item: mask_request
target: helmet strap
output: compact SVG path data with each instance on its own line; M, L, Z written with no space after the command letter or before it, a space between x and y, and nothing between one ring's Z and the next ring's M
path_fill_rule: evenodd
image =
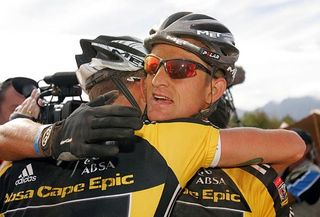
M121 93L126 97L133 107L137 109L141 112L142 112L137 102L131 93L123 82L118 78L114 76L111 76L111 78L114 83Z
M216 102L212 102L212 100L210 104L206 109L199 110L201 111L199 113L194 116L199 119L204 120L208 119L209 116L217 109L218 101L218 99ZM211 81L212 81L213 77L215 73L213 69L210 76L211 77ZM212 95L213 91L212 82L211 82L210 81L211 93Z
M207 118L217 109L218 101L215 102L210 104L209 107L205 108L207 109L202 109L199 113L195 115L195 119L196 118L203 120L209 119Z

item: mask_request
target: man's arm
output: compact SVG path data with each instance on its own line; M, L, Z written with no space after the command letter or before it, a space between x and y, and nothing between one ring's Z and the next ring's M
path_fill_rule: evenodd
M281 172L288 166L302 157L306 147L304 142L299 135L292 131L279 129L271 130L264 130L256 128L232 128L230 129L224 129L220 131L221 141L222 146L221 149L221 157L218 166L227 167L237 165L240 163L242 165L247 164L266 163L270 163L277 172Z
M0 159L11 160L21 160L19 159L38 157L35 151L33 146L36 135L38 131L41 127L41 124L36 123L28 119L23 118L19 118L8 122L0 126Z
M134 135L134 130L142 128L142 124L140 111L130 107L103 105L114 100L117 96L117 92L111 92L98 99L88 104L83 104L72 113L67 119L55 123L51 125L42 125L25 118L18 118L0 126L0 159L7 160L16 160L34 157L50 157L60 160L75 160L81 158L89 157L112 156L118 153L119 149L116 141L120 139L131 137Z
M37 102L39 98L39 92L34 88L29 98L25 99L23 103L16 108L14 113L10 117L11 121L4 124L0 126L0 159L11 160L21 160L19 159L38 157L33 147L34 139L37 133L41 127L41 125L30 120L36 120L40 112L40 108ZM41 99L38 103L42 104Z

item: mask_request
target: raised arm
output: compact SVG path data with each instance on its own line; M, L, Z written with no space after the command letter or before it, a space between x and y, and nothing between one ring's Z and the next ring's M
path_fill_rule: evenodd
M237 165L244 165L260 163L270 163L278 172L282 172L288 166L302 157L306 147L304 142L299 135L292 131L280 129L268 130L264 130L256 128L233 128L229 129L224 129L220 131L221 141L221 157L218 166L227 167Z
M31 94L31 96L24 100L24 102L15 109L14 113L12 113L10 117L10 121L0 126L0 159L11 160L18 160L22 159L27 158L37 157L36 153L33 147L34 139L38 131L41 127L41 125L30 120L31 119L36 119L40 112L40 108L37 103L39 95L37 89L34 89Z

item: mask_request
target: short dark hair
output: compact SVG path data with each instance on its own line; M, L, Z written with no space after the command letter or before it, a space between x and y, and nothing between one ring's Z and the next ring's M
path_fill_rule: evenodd
M101 80L93 82L92 87L88 89L88 92L90 100L94 99L96 97L112 90L118 89L111 79L111 77L117 78L119 80L123 82L126 86L130 85L132 80L129 79L141 78L145 76L145 73L143 69L137 71L131 72L125 71L121 71L107 68L107 69L100 70L96 75L101 74Z
M0 102L2 102L4 98L4 96L7 90L11 85L12 87L12 78L10 78L4 81L5 82L0 83Z

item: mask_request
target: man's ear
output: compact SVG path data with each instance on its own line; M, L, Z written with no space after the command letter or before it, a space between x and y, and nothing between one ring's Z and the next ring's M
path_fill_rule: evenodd
M207 100L206 100L208 104L210 104L219 100L225 91L227 87L227 83L225 79L223 77L219 77L219 78L212 79L211 84L210 91L208 91Z

